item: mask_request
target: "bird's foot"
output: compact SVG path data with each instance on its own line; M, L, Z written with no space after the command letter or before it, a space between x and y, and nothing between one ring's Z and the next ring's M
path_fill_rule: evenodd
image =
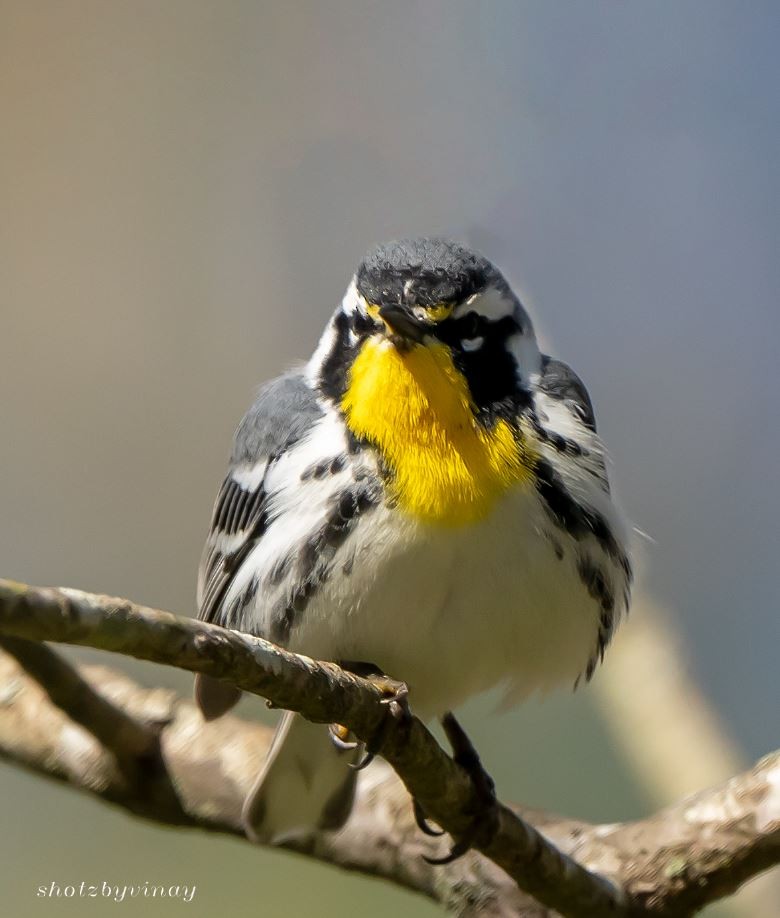
M383 696L381 703L387 705L392 718L396 721L411 717L408 701L409 690L406 683L390 678L373 664L349 661L342 661L341 667L368 680L377 687ZM369 743L360 743L349 740L350 732L344 725L331 724L329 728L332 740L339 750L353 750L361 745L364 749L364 756L350 767L356 770L361 770L367 767L374 759L392 722L386 719Z
M383 674L368 677L370 682L376 686L384 696L381 703L387 705L392 716L397 720L401 720L411 716L408 700L409 690L405 682L395 680Z
M376 673L365 677L383 693L381 703L387 706L391 715L391 719L385 719L379 729L370 742L365 744L365 754L361 760L352 766L356 770L361 770L367 767L374 759L386 736L392 721L400 721L411 717L408 701L409 690L407 684L391 678L382 673Z
M473 815L471 825L464 835L455 841L449 853L441 858L424 858L429 863L435 865L445 865L451 863L477 844L489 843L498 829L498 807L493 780L483 767L477 752L467 735L452 713L447 713L442 719L442 725L452 748L453 758L470 776L476 793L477 807ZM431 834L430 828L420 807L415 800L415 816L418 826L427 834Z

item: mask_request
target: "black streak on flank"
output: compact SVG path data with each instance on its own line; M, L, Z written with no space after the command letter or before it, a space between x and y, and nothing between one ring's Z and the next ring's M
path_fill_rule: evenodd
M348 461L347 456L341 454L331 459L327 459L306 468L301 474L301 481L306 481L311 479L318 480L323 479L329 475L334 475L344 470Z
M586 667L585 674L586 681L590 681L592 677L598 662L603 660L605 651L612 635L615 603L614 595L601 568L589 558L585 557L579 560L577 567L579 575L590 596L598 602L600 606L599 626L595 653L591 656Z
M607 523L602 515L591 509L578 504L566 489L560 477L546 460L537 461L536 470L536 487L545 504L551 519L561 528L578 541L590 534L594 536L607 554L625 567L627 561Z
M335 555L348 536L358 518L378 503L378 490L368 485L358 483L343 491L334 498L333 505L321 528L300 547L297 559L297 585L272 629L271 639L278 644L286 644L298 615L304 611L310 599L329 576Z
M589 450L573 439L547 429L541 423L535 410L529 410L528 415L529 419L534 431L541 441L548 444L553 447L556 451L578 457L589 456Z
M597 636L597 642L595 651L588 661L585 672L586 681L590 681L595 671L597 664L603 661L606 648L611 640L613 628L613 618L611 614L602 611L599 623L599 628Z
M604 613L612 613L615 605L614 597L601 568L588 558L582 558L578 564L578 573L590 596L599 603Z
M586 682L591 679L598 663L603 660L604 654L613 632L615 601L614 594L602 570L592 559L586 557L579 559L577 567L579 575L590 596L599 603L600 609L599 624L595 651L588 661L585 672Z
M232 598L225 608L222 614L222 626L229 628L246 632L252 630L252 618L247 619L246 611L252 606L259 589L259 580L253 576L243 591Z
M633 576L631 562L617 541L603 516L596 511L578 504L566 489L561 479L546 460L538 460L536 467L536 487L545 504L548 514L556 525L578 541L591 534L598 542L604 551L622 569L625 579L625 586L623 598L627 610L629 601L629 591ZM610 615L614 606L614 598L610 593Z

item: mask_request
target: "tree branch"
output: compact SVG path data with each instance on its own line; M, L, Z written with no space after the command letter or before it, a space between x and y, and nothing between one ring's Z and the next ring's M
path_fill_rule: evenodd
M479 849L489 861L474 853L445 869L428 867L418 856L435 844L418 833L409 817L408 799L388 770L374 767L361 779L358 808L343 832L314 834L303 850L308 854L391 879L441 900L460 914L539 915L605 916L651 914L684 915L737 888L742 881L780 860L780 756L776 755L717 791L709 792L642 822L620 826L593 827L540 814L501 807L498 834ZM102 648L223 678L315 721L344 723L363 739L373 737L388 714L376 687L334 666L291 654L264 641L119 600L68 590L39 590L0 580L0 633L30 640L54 640ZM231 718L203 725L191 705L169 699L171 722L162 729L159 759L145 765L150 774L132 787L112 779L113 765L97 743L74 770L72 750L51 747L63 730L40 733L25 704L28 690L0 705L0 750L6 756L90 790L156 821L238 832L241 801L259 767L262 730ZM417 720L389 724L381 752L433 819L455 836L463 833L477 804L470 781ZM166 719L150 715L151 694L126 686L117 704L142 721ZM546 907L537 906L520 893L508 877ZM188 742L180 741L184 721ZM47 717L63 717L49 707ZM8 716L17 729L7 729Z
M701 788L718 785L748 766L730 731L694 678L673 614L641 592L632 599L631 624L619 632L607 664L590 688L604 724L635 778L644 789L648 800L659 806L687 796ZM733 918L777 918L780 899L780 869L751 883L729 907Z
M0 636L0 647L13 656L31 677L44 689L50 700L72 720L86 729L114 756L120 769L129 777L133 776L138 760L154 754L158 743L158 731L152 726L130 717L125 711L111 703L93 688L70 663L45 645L10 636Z
M138 658L180 667L230 681L241 689L264 697L278 707L295 711L316 722L345 724L363 741L382 735L379 752L394 768L426 813L454 837L463 836L481 805L469 776L446 754L418 719L395 720L376 686L331 664L318 662L288 652L264 640L133 604L126 600L93 595L73 590L38 589L7 582L0 583L0 632L34 640L53 640L121 652ZM506 807L499 807L497 833L478 849L510 875L520 887L546 905L567 915L600 918L627 914L620 892L607 879L593 874L550 844L534 827L522 821Z

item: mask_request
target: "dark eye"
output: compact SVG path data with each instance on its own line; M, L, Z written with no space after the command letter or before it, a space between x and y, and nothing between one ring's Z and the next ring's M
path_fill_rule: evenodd
M483 334L484 330L484 321L482 317L474 312L470 312L462 319L458 330L462 339L473 339Z

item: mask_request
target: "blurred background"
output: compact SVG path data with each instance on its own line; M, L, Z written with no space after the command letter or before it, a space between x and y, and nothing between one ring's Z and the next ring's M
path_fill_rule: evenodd
M448 233L475 244L500 265L531 310L546 348L575 366L590 387L624 506L648 539L640 538L643 597L593 686L496 715L491 698L472 704L463 714L503 797L602 822L637 817L780 745L778 567L780 496L777 351L780 279L779 6L769 2L544 2L441 0L251 2L247 0L0 0L0 278L3 357L0 363L0 575L103 592L191 614L196 566L232 434L258 383L308 356L366 247L401 234ZM160 914L237 915L435 915L436 907L406 892L232 840L155 828L6 765L0 768L0 881L7 915L113 914L118 905L38 900L34 891L44 882L196 883L195 900L154 905ZM708 914L777 915L767 883ZM115 659L145 683L191 688L188 676ZM123 902L123 914L151 914L148 904ZM242 701L245 716L260 716L261 702Z

